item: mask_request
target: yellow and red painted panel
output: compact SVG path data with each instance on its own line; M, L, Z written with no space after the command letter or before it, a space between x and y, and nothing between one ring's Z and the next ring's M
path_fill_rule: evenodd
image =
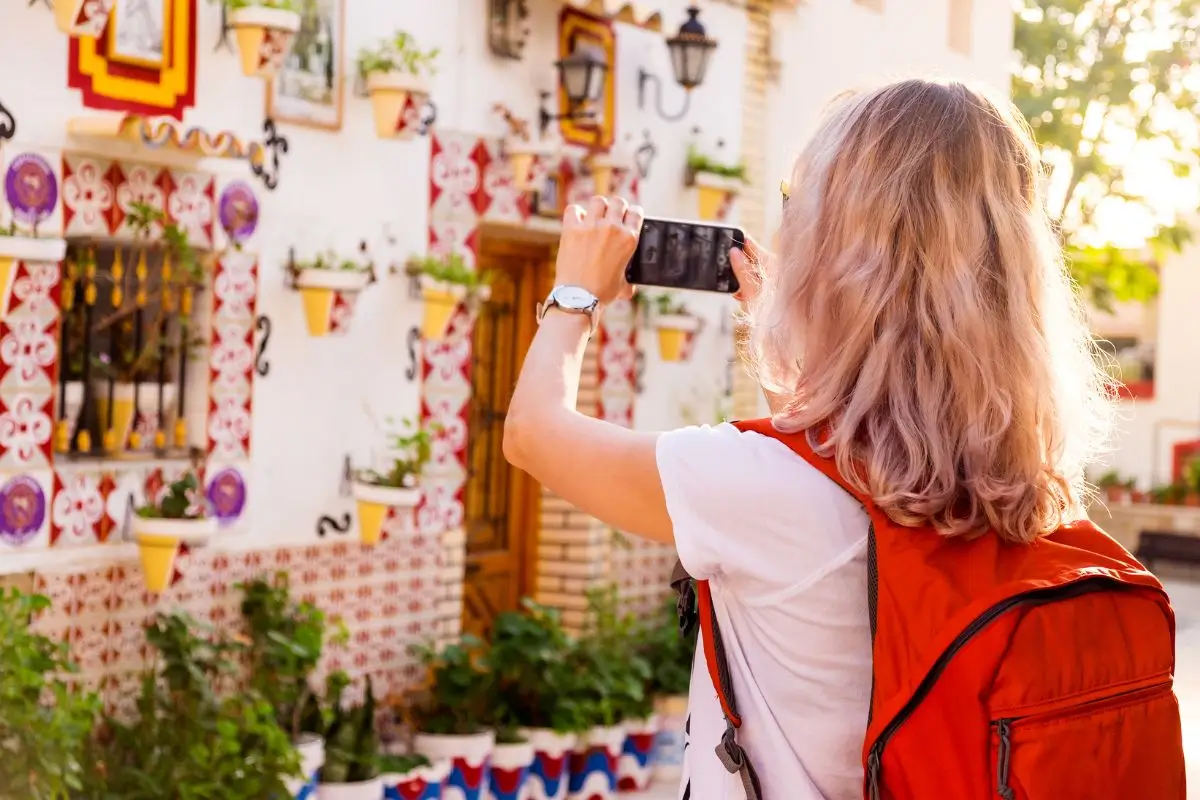
M608 69L603 94L594 108L596 115L590 118L573 119L565 118L560 121L561 136L565 142L605 151L611 148L615 139L616 105L615 75L616 71L616 42L614 29L611 22L569 7L563 7L560 17L558 55L560 59L568 58L579 44L593 45L603 52ZM564 86L559 86L557 96L558 114L566 115L571 111Z

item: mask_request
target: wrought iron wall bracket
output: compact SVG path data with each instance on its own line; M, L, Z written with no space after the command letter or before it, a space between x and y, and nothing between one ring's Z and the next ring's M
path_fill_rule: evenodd
M339 519L329 515L322 515L318 520L316 524L317 537L323 538L330 533L347 534L350 529L352 520L351 516L348 512L342 514Z
M644 129L644 141L642 145L638 147L634 154L634 160L636 168L640 178L645 179L649 176L650 167L657 155L657 149L651 138L651 134L649 129Z
M287 154L289 150L289 144L287 138L279 134L274 120L268 117L263 122L264 140L262 144L264 152L259 154L259 160L252 160L251 165L253 174L261 179L265 187L270 191L274 191L278 185L280 165L280 157Z
M220 34L219 40L214 48L213 52L217 52L223 49L233 52L233 48L228 36L234 27L229 23L228 10L226 4L222 2L221 5Z
M638 109L644 109L647 103L646 96L648 84L654 83L655 87L655 109L660 117L669 122L679 121L686 116L690 108L691 92L685 90L684 102L680 110L676 113L668 113L663 110L662 100L663 94L663 84L660 77L643 69L639 69L638 78Z
M419 125L415 131L418 136L425 136L430 133L433 125L436 122L438 114L436 105L432 99L427 99L421 110Z
M644 350L640 349L636 350L633 375L633 390L636 395L642 395L645 389L644 380L646 361Z
M593 120L597 116L595 111L587 107L575 108L569 108L566 114L553 114L546 108L552 97L550 92L544 91L540 93L541 102L538 115L540 136L544 139L552 122L567 120L578 121ZM598 127L595 135L598 140L600 135Z
M270 364L265 358L265 354L272 331L272 321L267 315L259 315L255 322L255 327L262 334L256 350L255 361L255 370L260 377L266 377L270 370Z
M339 496L348 497L352 495L354 478L355 471L352 464L351 456L347 453L344 457L342 474L339 489Z
M17 122L15 117L7 107L0 101L0 141L12 139L15 135L17 128Z
M51 0L41 0L42 3L49 9L53 9L53 6ZM29 0L28 7L32 7L37 4L39 0Z
M418 371L418 357L417 348L421 340L421 331L419 327L414 325L410 329L407 336L407 351L409 359L409 363L405 373L406 380L410 382L415 382Z

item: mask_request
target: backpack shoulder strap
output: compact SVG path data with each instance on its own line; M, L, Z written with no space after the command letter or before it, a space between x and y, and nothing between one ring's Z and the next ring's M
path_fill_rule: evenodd
M730 774L739 774L748 800L762 800L760 781L743 748L736 741L736 731L743 724L737 705L727 655L713 606L709 582L691 579L681 563L677 563L670 582L679 597L677 608L682 634L686 634L698 623L707 670L718 697L727 728L715 753ZM818 455L812 448L804 432L788 434L776 431L769 418L732 423L741 431L757 433L780 441L862 503L867 499L843 479L832 460Z

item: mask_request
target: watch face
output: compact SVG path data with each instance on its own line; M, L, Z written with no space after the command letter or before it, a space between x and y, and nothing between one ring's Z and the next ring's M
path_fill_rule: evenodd
M566 309L579 310L586 310L594 303L596 298L589 292L577 286L559 286L554 291L554 298L558 305Z

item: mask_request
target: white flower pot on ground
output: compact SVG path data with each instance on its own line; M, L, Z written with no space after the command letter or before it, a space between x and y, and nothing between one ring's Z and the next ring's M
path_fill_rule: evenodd
M384 793L384 784L381 777L377 777L370 780L352 783L331 784L319 783L317 790L317 800L381 800Z
M451 768L449 761L441 760L426 766L415 767L404 773L386 773L382 776L385 800L408 800L413 797L422 800L428 797L440 798L445 783Z
M494 732L486 731L468 735L445 735L418 733L414 738L414 750L435 763L444 760L450 762L450 771L444 786L454 786L460 793L454 800L483 800L485 791L487 767L494 745Z
M383 527L390 509L408 509L415 508L421 497L420 487L405 488L382 486L360 482L355 482L353 486L353 495L356 501L361 541L368 545L375 545L381 540Z
M728 206L741 191L743 184L740 180L705 172L700 172L695 175L695 186L698 198L698 213L701 221L716 221L721 219L725 216Z
M521 800L525 797L524 788L528 781L530 767L534 758L534 750L532 744L527 741L517 743L495 744L493 750L488 771L488 800Z
M304 733L296 740L295 745L300 757L302 778L289 778L285 780L291 798L296 799L311 797L317 786L319 771L324 762L324 741L321 736L309 733Z
M198 519L170 519L141 517L135 514L132 518L132 529L138 548L146 587L150 592L161 593L169 586L180 545L200 546L207 543L217 531L217 519L213 517Z
M366 77L366 87L372 103L376 131L378 138L412 138L416 134L414 120L408 116L413 108L418 116L429 94L428 80L422 76L407 72L392 71L388 72L371 72Z
M301 292L308 332L311 336L320 337L328 335L332 328L334 304L338 293L356 293L362 291L370 282L370 272L366 270L341 270L308 268L300 270L295 279L295 286Z
M621 791L644 791L649 787L652 776L652 761L656 734L659 728L659 721L655 714L644 720L637 720L626 723L625 730L626 735L618 765L618 786Z
M688 699L686 695L659 697L655 703L655 710L659 720L659 728L655 741L654 755L652 759L654 782L666 784L678 783L682 774L686 727L688 711Z
M229 11L228 23L233 27L238 45L243 73L249 77L269 78L275 75L292 46L295 36L301 25L301 15L295 11L259 6L250 6Z
M653 326L657 333L661 361L666 362L678 362L684 359L690 339L699 329L700 321L697 317L681 314L658 315L653 318Z
M625 738L625 726L618 725L610 727L595 727L582 736L571 756L568 798L572 800L610 800L616 796L618 763Z
M564 800L567 794L568 787L570 755L577 742L577 736L572 733L561 733L548 729L521 729L520 734L528 740L534 751L534 756L527 785L527 800Z
M57 263L64 259L66 248L66 240L58 238L37 238L21 236L0 236L0 276L12 277L6 273L15 268L15 262L20 261L36 263ZM9 281L4 279L4 286L7 287Z

